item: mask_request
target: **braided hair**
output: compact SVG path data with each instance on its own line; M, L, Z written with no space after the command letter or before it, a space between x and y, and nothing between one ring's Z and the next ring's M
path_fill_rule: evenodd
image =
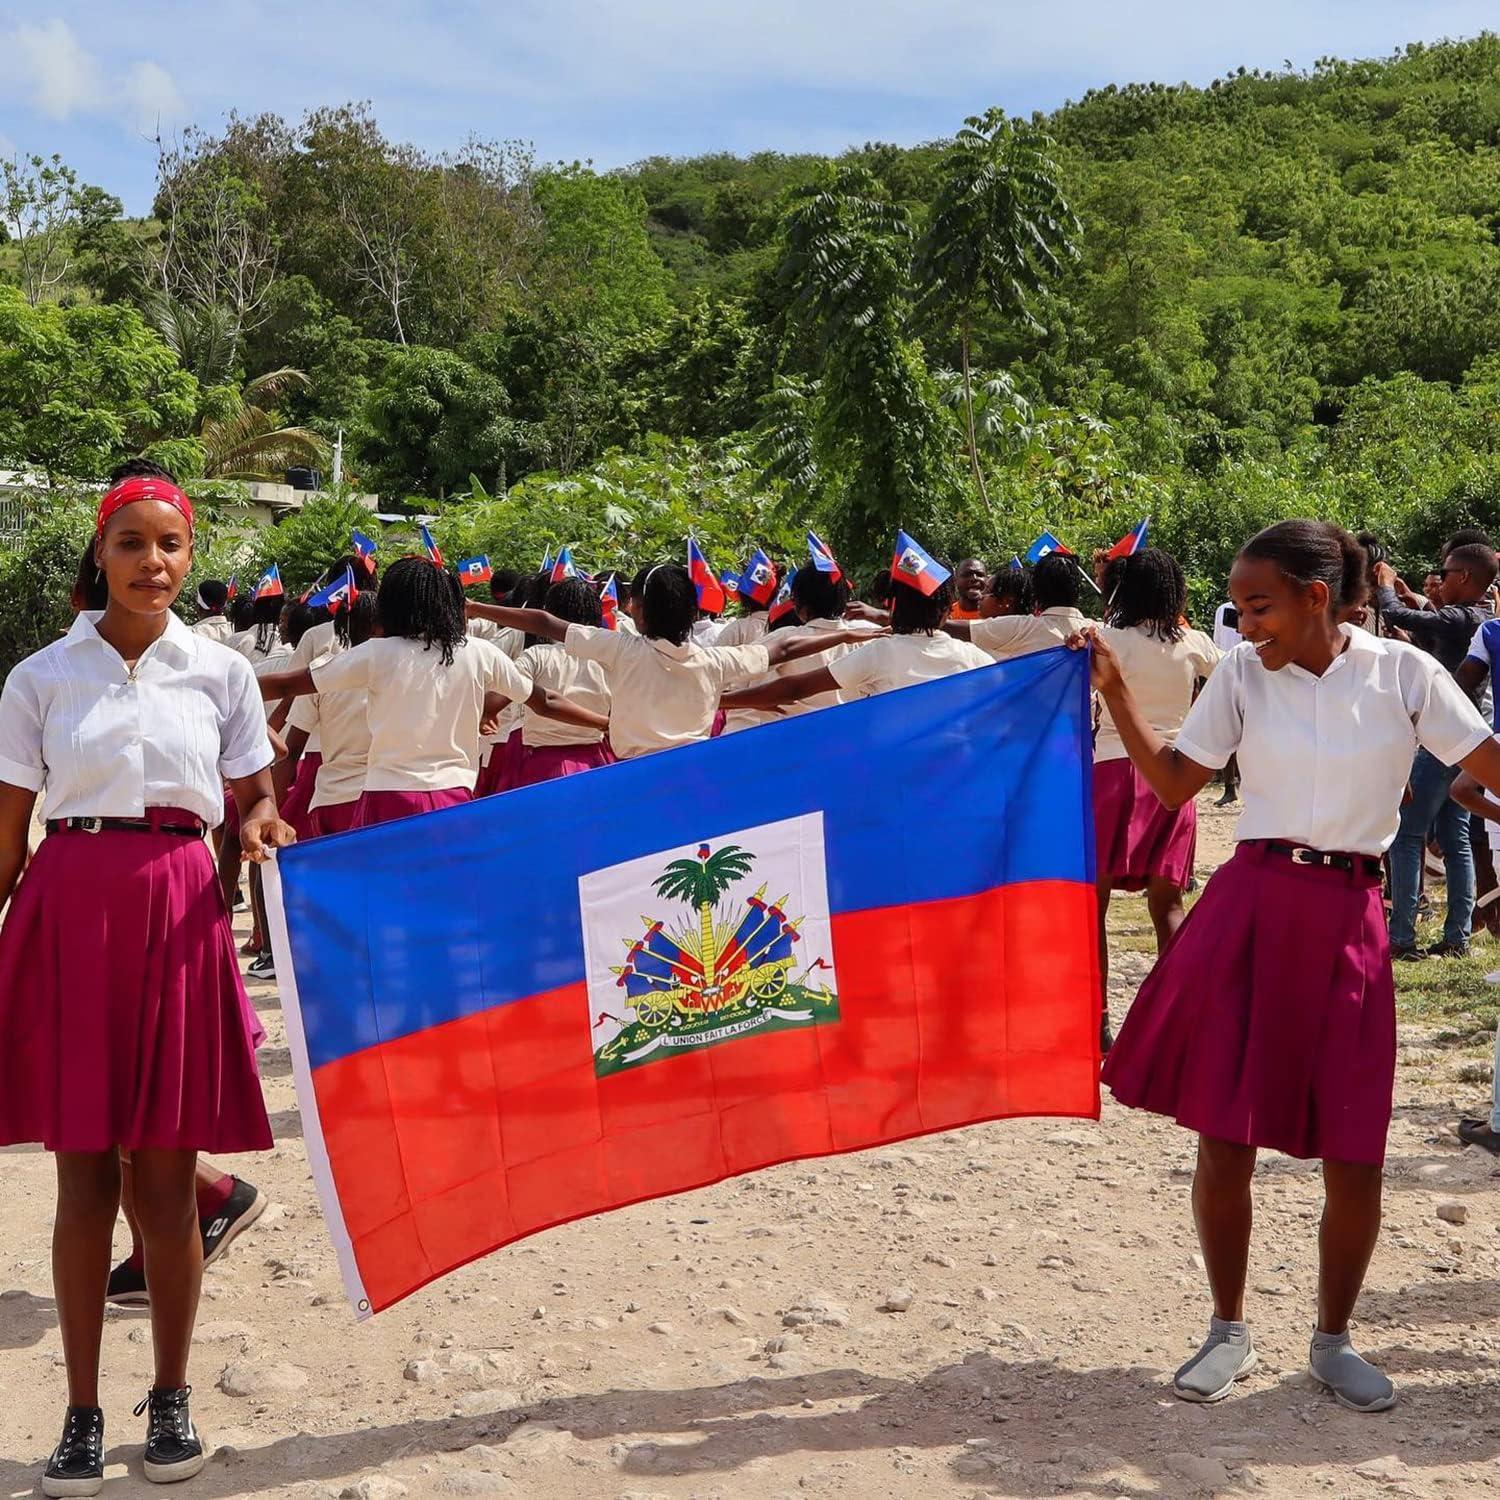
M1181 566L1171 554L1159 548L1147 547L1126 558L1117 560L1124 565L1108 574L1113 590L1110 600L1108 623L1117 628L1141 628L1147 634L1163 641L1176 642L1183 638L1181 621L1186 601L1186 580Z
M951 611L955 601L953 581L951 575L929 595L924 595L916 588L903 584L893 584L890 623L894 635L926 634L933 635L940 629Z
M443 666L452 666L457 648L465 641L467 632L463 590L455 576L422 557L400 558L387 569L377 596L377 616L383 635L421 641L425 649L437 649Z

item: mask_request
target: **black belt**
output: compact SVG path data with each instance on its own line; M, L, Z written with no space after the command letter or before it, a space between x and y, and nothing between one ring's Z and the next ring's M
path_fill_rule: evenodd
M1267 841L1265 847L1270 853L1287 858L1296 865L1329 868L1348 873L1361 873L1371 878L1378 878L1382 872L1381 860L1364 854L1322 851L1277 841Z
M200 822L189 824L155 823L148 819L139 819L112 817L76 817L46 820L45 828L48 835L66 832L98 833L102 831L122 831L165 834L173 836L197 838L202 836L205 826Z

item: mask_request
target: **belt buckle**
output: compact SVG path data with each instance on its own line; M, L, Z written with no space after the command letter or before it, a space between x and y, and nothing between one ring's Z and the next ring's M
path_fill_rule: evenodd
M1311 866L1319 863L1315 851L1301 846L1294 846L1290 852L1290 859L1295 864L1305 866Z
M103 817L84 817L76 820L75 827L80 831L91 834L97 834L103 830L104 822Z

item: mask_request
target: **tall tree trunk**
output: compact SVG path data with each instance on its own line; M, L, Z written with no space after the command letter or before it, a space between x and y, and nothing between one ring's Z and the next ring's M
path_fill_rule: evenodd
M712 987L716 981L716 968L717 958L713 922L713 907L709 902L702 902L699 907L700 923L700 960L703 971L705 988Z

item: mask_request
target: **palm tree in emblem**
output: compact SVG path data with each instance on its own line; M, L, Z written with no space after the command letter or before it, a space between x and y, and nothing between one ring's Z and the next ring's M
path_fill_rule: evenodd
M705 994L716 989L716 965L718 956L713 921L714 908L722 894L733 884L748 875L754 856L738 846L727 846L711 853L708 844L699 847L696 859L673 860L653 885L660 898L680 900L697 908L700 922L700 958Z

